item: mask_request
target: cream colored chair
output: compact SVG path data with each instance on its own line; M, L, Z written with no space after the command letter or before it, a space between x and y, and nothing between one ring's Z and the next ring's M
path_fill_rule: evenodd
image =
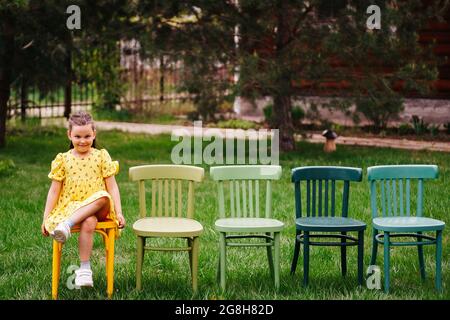
M194 219L194 182L201 182L204 176L204 169L195 166L175 165L144 165L130 168L129 173L130 180L139 182L139 197L140 219L133 224L133 229L137 237L136 290L142 290L142 265L145 251L188 251L189 254L193 292L197 291L197 278L199 243L199 237L203 230L202 225ZM154 238L185 238L187 242L187 247L173 247L147 246L146 240ZM147 217L145 184L147 180L151 181L151 207L150 216ZM183 189L187 183L187 204L183 197Z

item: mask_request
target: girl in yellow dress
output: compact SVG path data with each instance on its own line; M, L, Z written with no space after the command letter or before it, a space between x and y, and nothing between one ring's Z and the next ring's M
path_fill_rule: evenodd
M84 112L80 112L72 115L69 119L68 137L71 142L70 150L64 153L59 153L51 163L51 171L48 176L52 181L47 198L41 231L44 236L50 235L57 241L63 243L70 237L70 230L75 225L80 225L79 243L80 267L76 272L75 286L93 286L92 273L89 262L93 244L93 236L97 221L112 220L117 222L120 229L126 225L122 211L119 190L114 176L118 173L119 166L117 161L112 161L110 156L105 149L99 150L95 148L96 131L94 122L89 114Z

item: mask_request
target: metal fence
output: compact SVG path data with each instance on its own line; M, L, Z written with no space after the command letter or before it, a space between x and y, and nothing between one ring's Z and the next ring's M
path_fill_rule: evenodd
M167 111L175 104L183 105L185 109L192 108L192 96L181 90L182 77L184 70L182 63L178 61L170 61L163 56L142 59L140 43L133 41L121 41L117 46L115 54L117 58L116 62L120 68L120 78L124 86L124 91L120 99L120 104L116 106L116 110L126 110L136 113L145 113L150 114ZM90 111L99 97L99 93L94 81L80 74L78 66L85 63L90 63L91 56L81 54L72 57L72 70L74 74L70 89L64 86L44 94L36 87L24 86L20 79L14 86L8 104L8 118L25 117L51 118L64 116L66 94L70 91L71 111L85 110Z

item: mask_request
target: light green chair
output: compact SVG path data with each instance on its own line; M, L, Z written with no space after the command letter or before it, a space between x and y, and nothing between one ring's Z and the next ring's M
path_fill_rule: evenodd
M222 290L226 289L226 247L266 247L270 271L275 283L275 288L279 288L280 281L279 276L280 252L280 233L284 227L283 221L272 219L272 181L281 178L281 166L246 165L242 166L231 166L211 167L210 172L212 179L218 182L218 209L220 218L215 223L215 228L220 234L220 246L218 276ZM247 238L259 238L264 240L258 243L240 242L232 242L233 239L245 239ZM265 188L265 210L261 211L260 194ZM274 259L272 252L272 246L274 250Z
M201 182L204 176L204 169L199 167L179 165L143 165L129 168L129 174L130 180L139 182L139 197L140 219L133 224L133 230L137 237L136 290L142 290L142 267L145 250L154 251L189 251L189 256L193 290L197 292L197 277L199 246L199 237L203 230L202 225L194 219L194 182ZM187 247L161 247L157 245L147 246L145 241L156 238L183 238L187 240ZM151 181L151 206L150 217L147 217L145 184L146 179ZM183 192L187 185L187 202Z
M438 167L434 165L388 165L384 166L374 166L368 168L368 179L370 183L373 230L372 265L376 263L377 250L378 244L384 245L384 292L389 293L390 272L390 249L394 246L417 246L421 277L425 280L425 268L423 250L423 245L436 245L436 274L435 283L438 291L442 291L441 276L442 242L442 232L446 223L442 221L423 216L424 179L436 179L438 175ZM413 213L411 191L411 185L417 181L417 191L415 217ZM412 237L416 241L392 241L398 237ZM423 234L425 232L436 232L436 237ZM449 196L443 193L443 197Z

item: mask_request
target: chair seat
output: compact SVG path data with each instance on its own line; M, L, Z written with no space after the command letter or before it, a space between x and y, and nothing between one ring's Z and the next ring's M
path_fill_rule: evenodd
M114 228L118 228L118 224L115 221L111 220L107 220L98 222L97 221L96 228L94 229L99 230ZM77 232L79 232L81 228L81 225L79 224L72 226L71 231L72 233Z
M341 217L305 217L301 218L298 218L295 220L296 226L298 230L309 231L326 231L328 232L339 231L343 232L348 231L356 231L365 230L366 226L364 222L357 220L349 218Z
M423 231L431 231L444 230L445 222L438 220L430 218L422 217L403 217L378 217L373 219L373 225L375 229L383 231L392 232L397 232L414 231L418 232Z
M284 227L284 223L280 221L275 219L265 218L223 218L225 219L220 219L215 222L215 226L217 231L224 232L280 232Z
M150 236L163 237L192 237L199 236L203 231L203 226L196 220L186 218L166 217L148 217L137 220L133 225L133 229L136 235L141 236L145 236L152 237Z

